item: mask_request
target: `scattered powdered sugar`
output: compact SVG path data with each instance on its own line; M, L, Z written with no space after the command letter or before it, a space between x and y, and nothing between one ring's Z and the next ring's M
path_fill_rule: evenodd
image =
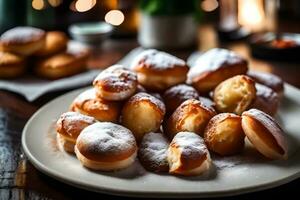
M246 74L248 75L255 80L255 81L268 86L276 91L277 88L278 90L278 86L283 85L283 83L282 79L275 75L270 73L258 72L250 71Z
M200 56L199 57L195 62L194 66L190 69L187 75L187 83L191 84L193 79L198 76L205 72L210 71L214 71L225 65L229 65L237 63L242 61L244 59L238 55L234 52L226 49L216 48L215 48L206 52Z
M131 97L128 102L145 101L151 102L152 103L158 107L164 114L166 109L164 103L159 99L147 93L141 92L139 93L138 93Z
M197 91L191 86L184 84L180 84L175 86L167 90L166 91L164 95L172 98L173 97L177 97L183 99L197 99L199 96Z
M96 97L96 92L94 88L90 88L92 89L89 89L85 91L80 94L75 98L74 102L83 102L91 99L95 99Z
M40 37L46 33L42 30L37 28L31 27L16 27L9 30L2 34L2 35L0 38L1 41L7 42L11 42L22 43L29 42L33 39L39 38Z
M176 134L172 141L170 145L176 145L174 146L181 149L183 154L190 156L191 158L196 157L198 157L209 153L205 144L204 140L198 135L192 132L180 132Z
M87 127L82 131L77 140L77 143L80 142L84 143L92 151L96 153L104 154L110 154L114 155L131 149L136 146L136 142L134 137L130 130L122 126L109 122L97 122Z
M144 136L139 148L139 153L143 158L148 160L148 162L154 165L159 166L164 165L168 165L167 156L167 152L169 145L169 144L168 140L164 137L162 133L158 133L150 132Z
M152 69L159 70L163 70L173 68L176 66L177 67L181 67L179 66L185 67L186 65L185 61L174 56L170 54L160 51L153 49L148 49L150 50L146 50L141 53L134 59L132 63L131 68L133 68L137 66L142 63L146 64L145 65L145 67L151 67Z
M276 92L275 92L270 88L264 85L257 83L255 84L256 90L257 90L256 95L262 97L267 100L268 99L272 99L276 98L277 100L278 96Z
M127 69L126 69L121 65L114 65L102 71L95 79L93 83L95 86L99 82L106 84L110 87L114 88L121 91L136 87L137 83L137 75L133 72Z
M86 127L96 122L96 120L92 117L88 116L75 112L65 112L67 113L63 113L58 120L57 123L59 125L61 124L65 132L71 136L79 135L80 132Z

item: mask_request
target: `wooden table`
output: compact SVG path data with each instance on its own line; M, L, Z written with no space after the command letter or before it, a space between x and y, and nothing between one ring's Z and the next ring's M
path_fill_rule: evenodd
M31 165L22 151L21 146L21 133L24 126L27 121L36 110L51 99L66 92L56 92L46 95L32 103L27 102L23 97L6 91L0 91L0 199L82 199L87 197L96 198L114 199L117 197L101 194L97 194L72 187L55 180L39 172ZM211 26L202 26L200 29L200 50L208 49L217 46L222 46L232 49L250 59L250 66L252 69L272 72L280 76L286 81L300 88L300 80L299 78L300 70L296 65L292 65L288 63L272 63L251 58L247 45L243 42L239 42L227 44L218 44L216 41L216 36ZM136 40L119 40L115 41L111 40L106 41L101 47L96 48L90 61L89 66L96 68L103 68L112 64L122 57L132 49L138 45ZM297 192L300 179L273 189L239 196L238 199L251 199L263 196L269 197L279 195L292 195ZM183 51L171 52L185 59L194 50L185 50Z

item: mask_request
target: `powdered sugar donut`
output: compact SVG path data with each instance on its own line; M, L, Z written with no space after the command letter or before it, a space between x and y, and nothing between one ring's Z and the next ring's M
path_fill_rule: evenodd
M43 48L45 44L46 39L46 35L45 31L42 30L37 28L31 27L15 27L3 33L0 38L0 50L2 51L15 53L20 55L27 56L31 55Z
M192 132L178 132L175 136L170 144L168 151L168 160L170 168L169 172L172 174L177 174L186 176L199 175L209 170L211 166L211 160L209 152L206 147L204 141L201 137L196 134Z
M81 131L86 127L96 122L96 120L92 117L80 114L81 113L73 112L65 112L67 113L63 113L57 121L56 124L56 131L58 134L58 142L60 142L64 144L62 145L66 151L70 152L74 152L74 148L76 141L77 138Z
M116 101L120 101L128 98L134 94L137 88L138 83L137 81L137 77L135 73L127 69L126 69L120 65L114 65L102 71L95 79L93 83L94 86L96 91L97 96L98 96L103 99L108 100Z
M98 122L85 128L81 133L77 139L75 149L75 153L80 162L86 167L91 169L105 171L112 171L122 169L127 167L131 165L135 160L137 153L137 147L135 139L130 130L122 126L108 122Z
M187 77L187 83L192 85L201 93L206 93L214 89L218 84L227 79L236 75L242 74L246 74L248 67L247 61L243 58L237 54L232 51L225 49L215 48L206 52L197 59L195 63L191 68L188 73Z
M158 172L166 172L170 169L169 168L167 157L167 152L169 145L169 143L162 133L157 133L152 132L145 134L143 138L139 147L139 157L140 161L144 167L145 168L149 171Z
M69 110L73 111L78 112L85 115L91 116L100 121L104 121L117 122L119 119L121 108L120 102L117 102L107 101L97 97L95 91L95 89L88 89L76 97L72 103Z
M185 82L186 78L186 75L188 71L188 67L185 61L169 54L164 52L158 51L153 49L149 49L144 51L135 58L132 64L132 68L137 74L139 83L143 85L147 90L158 91L162 91L174 85Z
M247 137L256 149L261 153L268 158L273 159L287 159L288 154L288 148L286 139L285 134L281 128L272 117L261 111L256 109L251 109L242 113L242 127Z

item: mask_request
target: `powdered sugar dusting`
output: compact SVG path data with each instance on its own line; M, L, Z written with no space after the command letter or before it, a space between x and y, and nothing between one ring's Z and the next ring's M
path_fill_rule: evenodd
M151 67L152 69L159 70L163 70L181 66L184 67L186 67L186 65L185 61L174 56L170 54L160 51L153 49L148 49L150 50L146 50L141 53L133 60L131 69L141 64L142 63L144 63L145 67Z
M95 99L96 97L96 93L94 88L90 88L92 89L89 89L85 91L80 94L75 98L74 102L83 102L91 99Z
M183 99L198 99L199 96L197 91L191 86L184 84L180 84L173 87L172 87L165 92L165 96L166 95L170 97L179 97Z
M180 132L176 134L171 143L170 146L174 145L175 146L178 148L180 148L185 155L189 155L191 158L196 157L207 154L209 154L209 153L205 144L204 140L198 135L192 132Z
M238 55L234 52L226 49L216 48L215 48L208 51L203 54L196 60L194 65L189 71L187 75L187 81L190 85L191 84L193 79L208 71L215 71L227 64L230 65L240 62L244 59Z
M96 120L92 117L80 114L81 113L73 112L66 112L61 115L57 122L57 127L59 128L61 127L64 131L65 132L72 137L73 136L78 136L81 131L86 127L96 122Z
M90 150L96 153L100 153L110 154L114 155L120 152L128 151L134 147L132 146L136 146L136 142L134 137L130 130L122 126L113 123L107 122L97 122L85 128L78 137L77 142L79 141L86 144Z
M2 34L2 35L0 38L1 41L7 42L11 42L22 43L29 42L33 39L38 38L45 34L46 33L42 30L37 28L31 27L16 27L9 30Z
M139 153L143 158L148 160L148 162L154 165L156 165L152 167L156 168L157 166L168 165L167 156L167 150L169 146L169 144L168 140L164 137L162 133L156 133L152 132L147 134L143 137L143 139L139 148Z
M99 82L106 84L110 87L111 87L119 91L121 91L131 89L137 86L137 75L133 72L124 68L122 65L114 65L102 71L95 79L93 83L95 86Z
M139 92L141 93L138 93L133 96L128 100L131 101L149 101L154 104L155 104L164 114L166 109L164 103L159 99L149 94L143 92Z

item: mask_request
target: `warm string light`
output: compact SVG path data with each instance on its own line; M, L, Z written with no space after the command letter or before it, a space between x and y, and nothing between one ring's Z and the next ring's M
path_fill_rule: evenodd
M108 12L105 16L105 20L106 22L115 26L118 26L123 23L123 22L125 18L123 13L119 10L112 10Z
M45 4L44 0L33 0L32 3L32 7L37 10L41 10L45 8Z
M62 0L48 0L48 2L52 7L56 7L60 5L62 2Z
M96 4L96 0L77 0L75 4L75 7L78 12L85 12L93 8Z
M219 4L217 0L205 0L201 2L201 7L204 11L209 12L213 11L218 8Z

